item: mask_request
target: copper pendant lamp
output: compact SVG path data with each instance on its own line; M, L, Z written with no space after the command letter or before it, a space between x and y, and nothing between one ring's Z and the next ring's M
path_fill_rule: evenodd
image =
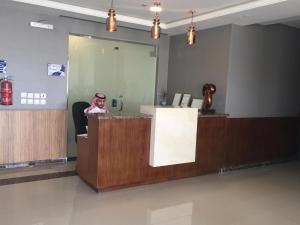
M191 23L188 30L187 35L187 44L190 45L194 45L196 40L196 34L195 27L193 21L194 11L191 11L192 16L191 21Z
M106 31L111 32L113 32L117 31L117 24L116 17L116 13L113 7L113 0L111 2L111 6L108 12L108 17L106 21Z
M161 30L160 25L160 20L158 14L156 13L153 21L153 25L151 29L151 38L156 40L157 39L161 38L160 37Z

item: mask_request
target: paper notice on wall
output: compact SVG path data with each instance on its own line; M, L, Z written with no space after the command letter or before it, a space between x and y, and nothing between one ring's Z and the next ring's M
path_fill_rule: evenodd
M0 73L6 73L7 71L7 61L5 60L0 59Z
M49 76L64 77L65 75L66 69L64 65L60 64L48 64L48 74Z

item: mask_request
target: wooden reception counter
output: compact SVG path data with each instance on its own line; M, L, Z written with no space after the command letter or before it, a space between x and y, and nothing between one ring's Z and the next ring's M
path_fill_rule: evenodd
M220 171L221 168L237 166L255 163L275 161L283 159L290 159L296 156L297 136L297 118L254 118L234 119L228 118L224 115L204 116L199 116L197 130L196 155L195 162L175 165L157 167L153 167L149 165L151 127L151 116L140 114L133 115L119 114L110 114L102 116L97 114L88 116L89 123L88 136L78 136L78 147L77 172L82 179L97 191L106 191L120 188L153 183L193 176Z

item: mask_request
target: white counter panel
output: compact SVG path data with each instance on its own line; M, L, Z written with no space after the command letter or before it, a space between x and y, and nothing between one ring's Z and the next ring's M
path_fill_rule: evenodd
M151 133L150 156L150 160L149 164L154 167L195 162L196 148L197 123L198 121L198 109L194 108L179 108L167 107L145 106L141 106L141 113L152 115Z

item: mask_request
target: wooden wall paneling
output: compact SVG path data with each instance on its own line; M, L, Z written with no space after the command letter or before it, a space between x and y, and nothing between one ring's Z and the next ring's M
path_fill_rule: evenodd
M28 146L28 149L25 151L33 151L34 156L32 160L42 160L51 159L51 151L52 151L51 147L55 147L55 142L59 142L58 139L54 139L56 138L49 136L52 132L52 130L56 130L57 133L58 131L55 126L55 121L54 123L55 116L53 112L49 113L46 111L38 111L30 113L32 114L31 115L29 130L31 126L30 137L34 139L32 140L31 140L29 144L33 142L34 142L34 146ZM53 145L51 145L50 140L53 141ZM48 120L44 118L49 118Z
M0 127L2 128L0 132L0 150L1 164L16 163L39 160L46 160L66 157L66 110L0 110Z
M274 161L296 157L297 141L297 122L296 118L270 118L266 120L264 132L265 141L264 144L265 155L264 157L271 161Z
M82 178L90 185L95 189L99 189L100 187L98 183L98 175L99 167L100 163L98 163L99 151L98 153L99 133L99 121L96 115L90 115L88 123L88 138L78 137L77 142L77 155L76 170L80 177Z
M276 159L277 158L276 153L278 148L277 143L278 140L275 139L278 138L277 132L278 134L278 129L277 131L278 125L275 123L274 123L273 119L269 118L264 121L264 128L263 132L264 140L263 147L264 145L264 160L267 161L272 161Z
M197 162L193 163L178 164L169 167L172 168L173 168L173 170L171 174L169 176L170 179L177 179L182 178L195 176L200 175L200 171Z
M88 178L92 183L96 183L96 187L100 187L99 184L99 176L98 178L99 172L99 166L101 163L99 160L99 155L100 153L99 148L99 144L102 140L103 139L99 139L99 131L100 133L99 126L99 121L97 117L97 115L92 115L91 120L89 118L88 125L88 139L89 141L87 145L84 149L84 150L88 149L89 154L88 161L86 162L88 165Z
M265 150L264 146L265 136L264 131L265 121L267 121L263 118L256 118L257 121L259 121L259 127L255 124L256 123L252 124L252 129L254 133L255 143L255 149L253 152L257 154L253 156L254 161L259 163L262 162L266 162L265 157Z
M249 118L241 120L241 129L239 132L243 135L239 135L242 137L236 137L239 142L241 149L242 152L241 165L245 165L254 163L258 163L263 161L263 149L261 139L261 135L263 128L263 119L259 118L247 119Z
M58 111L48 111L47 113L49 117L49 118L53 118L51 120L46 127L50 127L48 135L48 138L51 155L51 159L63 158L66 157L67 141L67 113L68 112L60 110L62 111L56 110ZM51 116L52 113L52 117Z
M204 118L199 118L198 122L197 143L197 148L196 161L200 169L201 173L213 172L217 172L222 168L224 159L225 150L225 118L219 117L221 118L214 118L202 117Z
M12 135L13 133L13 141L14 143L13 148L14 162L25 162L35 160L37 152L36 149L43 152L45 149L39 149L37 144L39 141L39 137L35 131L35 129L39 126L33 122L37 117L36 112L24 111L14 111L12 115L11 120L13 130Z
M7 121L6 117L7 117L6 113L4 113L0 111L0 143L3 143L1 144L0 155L0 164L3 164L6 152L6 149L8 148L5 147L6 143L6 137L4 136L5 126L6 128L5 123L6 119Z
M131 142L129 141L126 142L127 145L126 148L130 149L133 154L135 154L135 156L129 155L127 155L127 169L132 168L132 163L137 162L137 167L134 166L134 170L138 171L138 173L136 179L134 179L134 182L140 182L145 180L145 176L147 176L147 169L149 169L150 168L149 163L150 141L151 123L151 119L147 118L140 118L142 119L134 120L134 127L131 127L132 130L129 131L130 136L134 137ZM131 126L127 127L131 121L127 120L127 125L125 129L129 128L129 130ZM128 177L132 176L134 177L136 173L135 171L133 174L129 173ZM134 153L132 149L137 149L138 152ZM133 140L135 139L136 141Z
M15 156L14 155L15 137L14 138L15 126L15 113L12 111L7 111L7 116L8 120L3 123L5 123L7 127L6 130L7 134L4 135L4 136L8 135L7 142L9 142L8 145L5 146L8 147L7 152L8 154L5 156L8 157L4 159L4 163L14 163ZM8 127L7 125L8 123Z
M296 144L297 140L296 133L297 130L296 125L296 118L229 118L226 121L226 142L225 163L225 167L238 166L268 161L274 161L291 158L296 155Z
M141 183L143 180L145 171L142 169L145 168L144 161L144 154L148 151L149 155L149 143L151 120L149 119L140 118L136 119L119 119L101 120L99 125L100 129L99 158L99 169L101 172L100 178L101 188L105 188L111 186L117 186L137 183Z
M39 111L30 112L32 117L30 122L30 126L32 130L30 134L34 139L34 146L31 146L34 152L34 156L33 160L46 160L51 159L66 158L66 150L67 146L66 139L66 112L63 110L41 110Z
M292 137L293 133L292 130L292 124L290 124L288 119L278 119L276 123L276 130L275 128L276 133L274 133L274 138L276 139L276 143L277 147L275 152L274 150L274 158L275 160L284 159L289 155L291 154L292 150L293 149L291 149L293 145L292 142L293 142Z
M89 141L88 136L84 137L82 136L78 136L77 139L77 156L76 167L76 171L81 177L86 179L87 180L89 179L85 177L87 177L89 173L88 172L89 162L89 158L91 154L89 146ZM95 182L90 182L95 186L97 186L97 175L95 175L94 178L95 178ZM97 167L94 169L97 170Z
M299 115L297 119L297 158L300 159L300 113L299 111Z
M147 118L121 119L98 119L96 115L89 119L89 129L88 148L91 152L88 160L83 160L88 162L89 173L93 178L97 177L97 184L92 187L103 190L110 190L125 187L158 182L186 177L189 177L211 172L216 172L222 167L239 166L256 163L269 160L272 161L284 157L290 156L296 151L296 119L279 118L226 118L222 117L216 118L199 118L198 123L196 155L196 163L191 163L159 167L153 167L149 166L149 156L151 125L151 119ZM87 144L85 143L81 149L87 148ZM79 151L79 162L81 157ZM98 177L94 175L98 173ZM95 165L98 166L95 170Z
M261 130L259 119L237 118L228 118L226 122L226 143L225 164L224 162L225 167L232 167L249 164L262 161L263 151L259 144L261 141L260 128Z
M251 155L251 152L248 152L255 148L254 144L250 142L255 138L252 138L253 134L250 120L244 119L243 120L239 120L239 123L238 132L234 133L238 136L233 137L235 142L236 152L239 152L239 160L238 165L241 165L250 164L249 156ZM248 145L250 144L251 146ZM249 126L250 124L250 128Z
M238 145L239 144L236 140L238 137L241 125L239 119L228 119L226 120L225 133L225 150L224 163L224 167L228 167L237 166L241 164L241 161L242 153Z
M285 125L281 131L281 135L285 135L287 139L283 153L283 157L287 159L290 158L296 159L297 157L297 118L285 118L286 122Z
M9 129L10 131L9 115L8 111L2 111L1 109L0 114L0 164L3 164L9 161L13 161L11 160L13 159L10 160L10 149L12 148L12 144L13 144L11 136L8 134L10 134Z
M229 119L227 125L228 123L228 132L232 132L233 136L231 136L231 143L228 144L234 148L234 152L237 153L234 157L235 157L236 163L231 166L237 166L250 164L257 163L263 161L263 157L262 138L263 120L256 118L248 119L250 118L242 118L238 119Z
M151 167L149 164L149 153L144 153L144 158L147 160L143 160L144 164L145 172L144 174L145 176L143 179L144 182L152 183L160 181L165 181L174 178L174 171L175 167L173 166L167 166L155 167ZM150 147L150 142L149 145Z

